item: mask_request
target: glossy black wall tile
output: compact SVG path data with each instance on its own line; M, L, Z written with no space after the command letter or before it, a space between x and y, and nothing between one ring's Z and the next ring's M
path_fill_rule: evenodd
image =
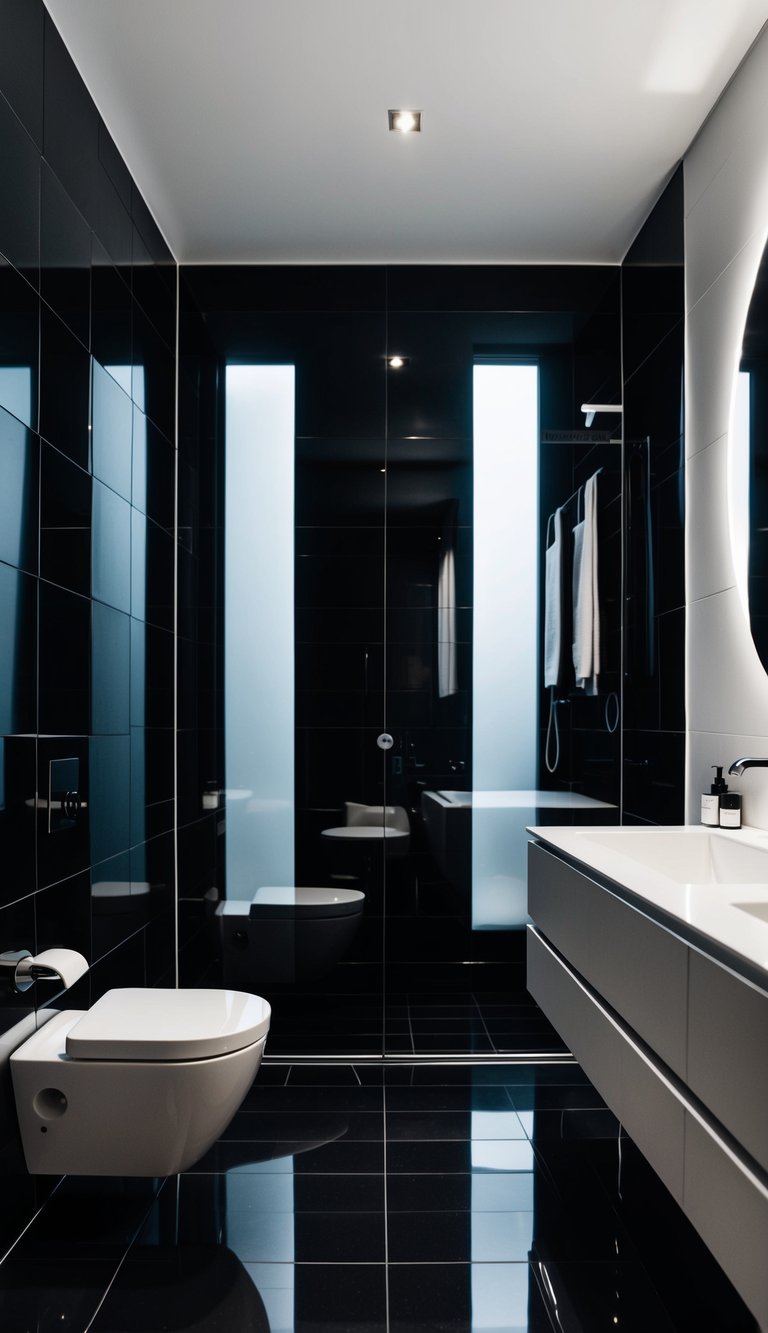
M39 281L40 201L40 157L38 148L8 104L0 97L0 165L4 186L0 200L0 253L36 287Z
M683 228L682 167L678 169L626 257L622 270L622 297L626 479L624 559L627 598L624 609L624 716L625 736L624 801L625 817L672 824L683 820L685 697L685 619L683 393Z
M131 646L130 633L131 621L127 615L95 600L92 605L91 634L91 732L95 734L127 734L130 726L130 670Z
M173 354L138 305L134 302L133 315L133 379L132 398L169 440L174 437L175 394L173 366Z
M41 295L86 347L90 342L90 308L91 232L86 220L72 202L48 164L42 161L41 204L40 283Z
M0 739L0 777L2 781L2 799L0 803L0 852L4 869L0 891L0 906L32 892L35 886L35 841L36 833L34 804L37 786L36 741L33 737L10 736Z
M28 0L2 0L0 7L0 26L7 37L0 47L0 89L41 151L43 143L43 57L45 12L43 4Z
M40 376L40 434L87 471L90 465L89 422L90 359L87 350L50 309L43 304L40 332L41 371Z
M88 735L90 712L91 644L90 639L91 601L41 579L39 586L39 730L50 735Z
M131 585L131 531L132 513L130 505L110 489L94 479L92 493L92 596L130 614L132 608Z
M0 716L0 849L4 867L0 894L4 947L73 947L95 962L95 970L64 998L71 1008L85 1007L102 991L119 984L170 984L176 971L173 932L173 657L171 633L145 624L143 616L157 604L166 627L172 605L174 490L173 434L175 266L41 0L0 0L0 164L4 181L0 206ZM32 1191L16 1217L6 1217L7 1250L28 1221L42 1187ZM157 427L142 431L148 404L171 436L157 445ZM7 1175L6 1119L0 1106L0 1174ZM147 522L161 534L164 544L148 552ZM132 568L137 574L136 618L130 620ZM10 1147L21 1158L14 1121ZM137 227L146 243L134 251ZM134 257L143 272L133 283Z
M91 593L91 476L45 442L40 443L40 575L50 582L56 582L86 597Z
M9 264L0 262L0 362L4 371L0 376L0 406L35 431L38 427L39 357L40 327L40 303L36 290Z
M98 164L98 138L99 116L94 104L51 19L46 15L45 28L44 84L44 156L58 176L73 202L93 226L94 218L96 168Z
M36 666L37 646L37 588L35 579L5 564L0 564L0 641L3 645L2 660L0 667L0 735L10 735L14 733L34 733L37 729L37 709L36 696L37 674Z
M109 373L93 359L92 373L91 441L93 474L130 503L132 492L132 441L134 408L131 398Z
M132 305L130 289L97 237L93 233L91 268L91 351L96 360L117 375L127 392L131 392L132 320Z
M32 574L38 573L38 523L37 506L40 441L14 417L0 408L0 560Z
M130 735L92 735L89 744L90 792L91 858L93 862L104 860L128 848L130 843L131 748Z

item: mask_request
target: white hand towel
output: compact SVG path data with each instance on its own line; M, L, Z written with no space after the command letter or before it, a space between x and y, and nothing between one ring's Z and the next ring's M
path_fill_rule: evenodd
M597 694L600 669L600 634L598 580L597 505L597 473L586 482L584 494L584 519L574 527L573 597L574 632L573 643L573 657L576 685L590 695Z
M563 548L562 511L558 508L553 515L553 539L545 553L545 602L544 683L545 687L559 687L562 634L562 596Z

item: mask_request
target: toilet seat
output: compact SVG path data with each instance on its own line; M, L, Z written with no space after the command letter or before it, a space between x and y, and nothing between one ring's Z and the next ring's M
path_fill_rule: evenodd
M250 903L249 916L254 918L279 920L333 918L355 915L362 911L365 897L361 891L326 887L277 887L267 886L258 888Z
M271 1011L268 1002L256 995L232 990L135 988L109 990L76 1021L66 1036L66 1055L73 1059L124 1061L191 1061L226 1055L243 1049L266 1037Z

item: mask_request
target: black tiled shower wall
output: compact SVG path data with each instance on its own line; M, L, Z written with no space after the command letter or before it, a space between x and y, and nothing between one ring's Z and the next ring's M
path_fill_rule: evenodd
M224 892L224 809L220 794L224 788L223 733L223 565L222 406L219 396L219 361L201 314L189 304L182 289L179 332L178 619L178 742L179 965L182 984L216 984L211 926L216 896ZM154 452L154 490L158 503L171 500L166 456Z
M173 602L175 457L174 439L176 266L41 0L0 0L0 540L0 950L70 947L86 955L91 972L58 1003L84 1008L112 985L172 985L175 975L173 825ZM4 1196L16 1200L0 1223L0 1251L13 1242L49 1183L33 1183L21 1162L8 1083L0 1089L0 1169L6 1174ZM6 1032L55 997L39 983L37 993L0 997L0 1031ZM62 812L63 792L79 792L79 812Z
M624 747L623 808L626 822L681 823L684 819L685 709L685 648L683 370L684 336L682 166L678 168L621 265L625 452Z
M465 961L483 964L482 989L495 988L491 973L520 943L497 931L472 932L456 911L450 886L436 882L419 816L422 788L471 788L472 474L472 367L477 356L536 358L541 376L542 431L568 432L584 423L578 408L583 400L620 401L619 269L615 267L182 266L180 286L180 775L179 842L182 924L182 979L198 985L212 956L203 943L212 890L225 893L220 811L202 809L201 792L223 787L220 702L221 493L217 378L227 361L290 361L296 365L296 863L299 883L315 883L321 830L342 821L347 799L378 805L384 799L409 810L419 898L399 865L390 866L386 942L379 887L369 886L366 920L349 958L332 976L335 987L380 994L383 949L394 990L467 990ZM577 700L562 748L567 757L553 784L618 802L618 735L608 736L593 700ZM620 531L620 448L593 448L556 444L541 450L542 518L597 467L605 464L610 483L600 488L615 545ZM438 546L449 518L455 530L459 675L466 686L451 698L435 699ZM385 767L373 742L382 727L385 671L388 722L397 744ZM610 659L618 690L619 593L611 605ZM409 358L405 372L387 372L385 357L398 351Z

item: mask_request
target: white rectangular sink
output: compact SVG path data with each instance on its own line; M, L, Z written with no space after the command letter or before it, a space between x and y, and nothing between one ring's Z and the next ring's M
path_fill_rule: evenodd
M585 854L589 844L626 858L637 865L681 884L768 884L768 839L764 846L739 840L718 832L692 826L675 828L621 829L576 833L577 838L583 839Z
M735 903L734 906L757 919L768 923L768 903L762 902L758 903Z

